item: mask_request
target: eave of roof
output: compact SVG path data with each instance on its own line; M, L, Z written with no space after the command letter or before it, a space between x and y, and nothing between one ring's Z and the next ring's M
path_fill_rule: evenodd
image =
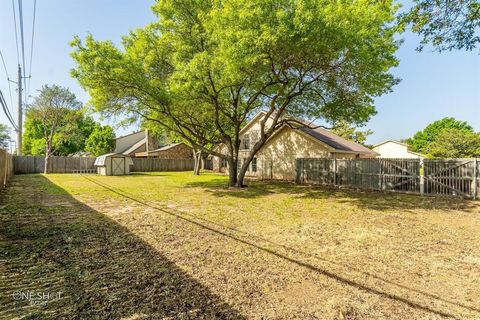
M114 139L116 140L127 137L133 135L138 134L142 132L145 132L145 130L139 130L141 131L132 132L132 133L117 137Z
M372 147L376 147L387 143L390 142L401 145L408 147L409 147L409 145L405 143L399 141L388 139L390 140L387 140L376 144Z
M339 153L352 153L365 154L378 155L378 153L360 144L343 138L333 133L328 130L321 128L316 128L314 129L306 127L302 127L295 129L304 133L329 146Z
M133 152L144 144L146 144L146 139L144 138L140 140L133 145L129 147L121 153L124 154L129 154Z

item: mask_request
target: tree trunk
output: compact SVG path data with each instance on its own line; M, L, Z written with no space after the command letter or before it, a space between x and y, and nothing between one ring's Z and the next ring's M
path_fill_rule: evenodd
M244 183L244 179L248 168L249 168L250 162L252 161L253 157L251 156L250 155L242 165L239 172L238 171L237 181L235 186L239 188L245 187Z
M239 173L238 174L237 181L235 185L238 189L239 188L245 187L244 182L243 184L246 172L247 171L245 171L241 169Z
M44 170L44 174L48 174L49 172L49 163L51 152L50 142L47 142L46 154L45 157Z
M197 149L195 148L193 148L194 165L193 173L194 175L198 175L197 171L199 170L197 170L198 164L198 156Z
M195 175L200 175L201 163L202 156L202 152L201 150L197 152L196 151L195 156L194 174Z
M237 164L232 157L229 157L228 160L229 178L229 187L233 187L236 186L237 180Z
M49 159L50 158L49 154L46 154L44 164L44 174L47 174L48 173Z
M201 169L205 170L207 160L208 156L208 154L203 154L203 152L200 158L201 158Z

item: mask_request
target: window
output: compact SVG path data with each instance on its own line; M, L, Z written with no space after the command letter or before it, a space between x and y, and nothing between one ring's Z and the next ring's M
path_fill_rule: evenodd
M221 161L221 166L222 168L226 168L228 166L228 162L227 159L222 158Z
M247 134L245 134L243 138L243 149L248 150L250 149L250 136Z
M251 165L251 171L253 172L257 172L257 159L255 156L252 160Z

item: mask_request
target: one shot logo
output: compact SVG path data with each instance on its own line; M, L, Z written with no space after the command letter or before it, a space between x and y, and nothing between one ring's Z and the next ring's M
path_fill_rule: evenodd
M33 291L17 291L12 294L14 300L18 300L27 301L31 304L34 305L44 305L48 302L53 300L60 299L62 295L62 292L53 292Z

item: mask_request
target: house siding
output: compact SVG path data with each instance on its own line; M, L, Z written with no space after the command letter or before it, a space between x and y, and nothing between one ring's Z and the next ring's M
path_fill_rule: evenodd
M295 168L295 161L297 158L322 157L330 157L332 153L326 148L290 128L285 127L264 146L258 155L257 165L260 169L256 175L263 179L271 179L294 180L296 175Z
M384 143L373 148L374 151L380 154L378 157L381 158L407 158L418 159L423 157L418 154L416 154L408 150L408 146L390 141L385 143Z

